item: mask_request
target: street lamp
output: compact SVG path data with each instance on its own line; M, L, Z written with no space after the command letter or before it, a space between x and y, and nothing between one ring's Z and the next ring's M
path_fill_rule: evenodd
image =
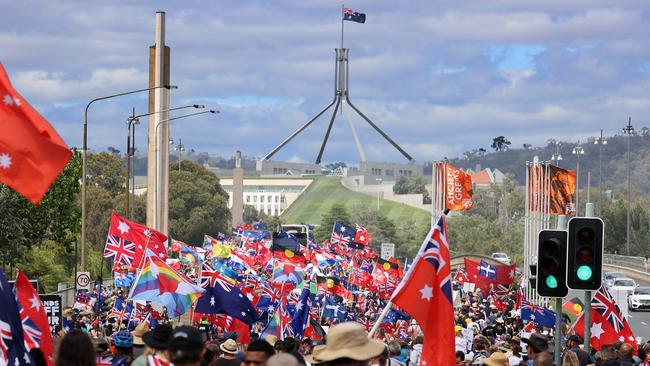
M576 197L575 201L576 209L576 216L579 216L579 176L580 170L579 172L580 164L580 156L585 154L584 153L584 149L579 144L572 149L572 154L576 155L577 159L576 172Z
M179 142L175 149L179 153L178 160L178 166L180 172L181 170L182 152L185 151L184 145L182 144L182 140L183 139L179 138Z
M82 168L81 197L82 214L81 243L81 271L85 271L85 234L86 230L85 226L86 222L86 202L85 198L86 194L86 172L87 166L86 162L88 146L87 145L87 137L88 115L89 108L94 102L132 94L164 88L169 90L172 89L177 89L178 87L174 85L167 85L163 86L159 86L124 92L97 98L90 101L85 108L83 128Z
M555 165L558 166L559 166L559 161L563 160L563 158L559 151L559 143L556 143L556 152L552 155L551 160L551 161L555 161Z
M155 207L154 211L157 218L157 222L162 222L162 210L160 209L161 205L161 193L160 195L161 187L161 167L159 166L160 154L160 147L156 146L155 152L155 156L156 186ZM175 117L159 121L155 126L154 133L155 131L155 136L158 136L158 129L163 123L170 122L176 120L195 116L208 113L216 114L221 113L217 110L208 110ZM174 141L170 139L170 145Z
M598 137L594 140L594 144L599 146L599 181L598 185L599 195L599 204L601 204L602 200L602 151L603 145L607 145L607 140L603 135L603 131L601 128L600 133L600 137Z
M376 178L377 183L378 181L379 188L377 192L377 210L379 213L380 196L381 190L382 178Z
M631 118L629 116L628 125L623 128L622 132L628 135L627 154L627 210L626 233L626 254L629 255L630 253L630 236L631 214L631 167L630 144L631 136L635 134L635 130L631 124Z
M168 112L182 109L191 108L200 109L205 107L204 105L194 104L182 106L171 108L170 109L135 115L135 108L133 108L132 116L127 117L128 130L127 145L127 170L126 179L127 183L126 185L127 191L126 212L129 213L129 219L134 220L135 192L135 183L132 162L135 150L135 125L140 124L140 118L156 114ZM131 190L129 190L129 185L131 185ZM131 178L131 184L129 183Z

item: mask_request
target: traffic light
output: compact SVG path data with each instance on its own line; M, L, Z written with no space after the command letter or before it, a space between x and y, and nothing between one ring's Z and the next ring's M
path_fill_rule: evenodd
M604 226L603 221L599 218L574 217L569 220L568 227L568 254L567 277L567 284L569 288L579 290L597 290L601 287L603 254L604 232Z
M541 230L538 236L537 284L536 289L538 294L543 297L553 297L560 298L568 295L568 288L566 284L566 269L567 247L567 232L563 230Z

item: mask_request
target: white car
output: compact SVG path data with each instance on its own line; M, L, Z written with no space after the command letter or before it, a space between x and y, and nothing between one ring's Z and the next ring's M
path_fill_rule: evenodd
M629 311L633 311L645 308L650 310L650 287L637 287L633 292L628 298Z
M626 292L631 293L634 291L637 286L636 282L632 279L623 277L624 278L615 278L611 286L610 287L610 291L614 291L621 290L628 291Z
M491 257L494 259L507 265L510 265L510 258L506 253L496 252L491 254Z
M606 272L603 277L603 281L606 286L607 287L611 287L615 279L620 278L624 278L626 277L624 273L620 272Z

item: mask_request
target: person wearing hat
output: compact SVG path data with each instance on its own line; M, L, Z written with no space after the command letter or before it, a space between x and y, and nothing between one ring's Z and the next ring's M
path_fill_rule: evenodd
M201 333L197 328L190 326L179 326L171 332L167 345L167 353L169 361L173 363L176 366L199 366L203 356L205 349L204 343L202 339Z
M382 342L375 339L370 339L364 327L360 324L352 322L346 322L335 325L331 328L327 335L327 342L325 345L316 347L311 355L307 356L306 359L310 364L332 363L338 366L357 365L361 362L366 362L383 354L386 349L386 345Z
M594 362L589 354L585 351L579 348L579 346L582 342L581 343L581 339L578 335L574 334L567 338L566 343L566 349L575 353L579 361L579 366L585 366Z
M152 331L145 332L142 336L142 339L146 347L143 354L135 359L131 366L146 366L148 356L152 355L169 362L166 352L165 352L170 335L173 329L171 325L167 324L160 324Z
M455 331L455 350L460 352L467 353L468 349L468 343L462 332L462 328L463 329L460 325L456 325L454 329Z
M238 352L237 342L232 339L227 339L222 343L220 344L219 348L222 353L221 357L216 361L215 366L240 366L241 362L235 358Z
M483 364L487 366L509 366L508 359L505 354L505 353L497 351L493 353L488 357L483 360Z
M528 338L524 338L522 341L527 345L528 365L533 365L533 362L539 353L548 352L548 338L545 336L538 333L532 333Z
M133 335L133 352L135 359L142 355L145 351L145 346L144 342L142 338L143 335L150 330L148 324L144 322L138 324L132 333Z

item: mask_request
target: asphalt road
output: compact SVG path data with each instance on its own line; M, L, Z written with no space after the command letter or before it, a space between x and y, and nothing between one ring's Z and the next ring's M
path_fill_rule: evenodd
M628 320L634 334L637 338L641 338L643 342L650 340L650 310L644 310L642 311L628 312Z

